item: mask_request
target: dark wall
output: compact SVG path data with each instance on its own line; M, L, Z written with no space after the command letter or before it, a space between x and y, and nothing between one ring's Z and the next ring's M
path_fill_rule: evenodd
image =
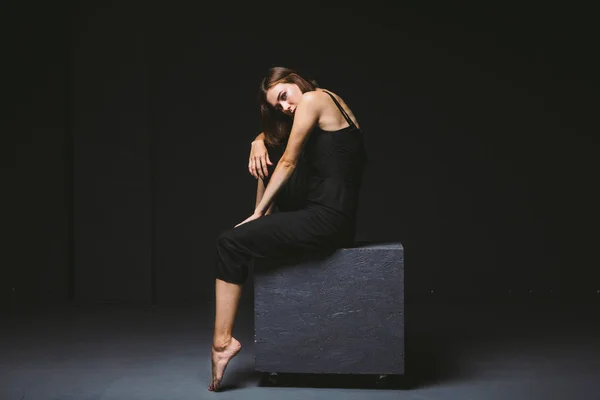
M147 58L145 15L139 5L128 2L117 4L86 2L78 6L74 20L73 70L74 196L74 299L78 302L117 302L150 303L152 294L151 267L152 254L151 135L150 93L148 87L149 64Z
M72 60L72 128L74 136L74 291L78 302L118 301L147 303L194 302L213 298L214 241L219 232L245 219L253 210L256 181L246 171L250 140L260 131L255 101L258 82L267 68L277 65L292 66L342 96L354 111L365 133L370 157L359 217L358 240L400 240L406 247L407 295L471 296L482 294L530 293L596 296L600 278L592 257L597 198L593 193L595 162L591 124L594 64L588 48L592 40L584 14L555 9L462 7L388 9L372 5L368 8L319 9L315 22L290 12L261 10L262 20L247 18L247 9L208 11L198 5L143 6L132 3L79 6L74 17Z
M0 149L1 182L0 227L2 238L0 265L0 306L22 303L60 303L68 301L69 290L71 246L70 239L71 157L69 121L70 28L71 10L66 4L39 4L34 9L28 4L11 2L2 6L0 25L2 41L2 114L0 125L1 144Z

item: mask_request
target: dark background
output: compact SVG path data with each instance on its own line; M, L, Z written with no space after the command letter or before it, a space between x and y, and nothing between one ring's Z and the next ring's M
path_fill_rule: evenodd
M246 170L250 141L260 130L255 98L259 82L268 67L280 65L295 68L346 99L365 132L370 158L359 215L358 240L403 242L406 254L407 298L469 299L554 296L562 300L599 300L600 280L596 250L597 195L596 148L597 43L590 10L533 4L497 5L465 4L401 6L374 2L363 5L316 6L311 3L239 5L226 3L210 9L198 2L96 2L73 3L8 4L2 13L3 61L2 176L0 301L1 305L122 302L145 304L198 303L214 297L214 241L219 232L247 218L253 210L256 182Z

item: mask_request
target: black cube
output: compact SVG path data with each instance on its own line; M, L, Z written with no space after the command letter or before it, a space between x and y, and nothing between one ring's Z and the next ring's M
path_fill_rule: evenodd
M304 373L377 374L381 375L404 374L405 361L404 334L404 263L403 246L399 243L362 243L352 248L344 248L325 255L279 260L256 260L255 265L254 303L255 307L255 370L260 372L283 373Z

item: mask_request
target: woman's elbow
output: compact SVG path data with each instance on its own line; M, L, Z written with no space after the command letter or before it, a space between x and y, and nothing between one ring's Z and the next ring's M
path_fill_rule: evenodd
M283 158L279 161L279 165L281 165L281 167L290 170L294 170L296 166L296 160L289 159L285 158Z

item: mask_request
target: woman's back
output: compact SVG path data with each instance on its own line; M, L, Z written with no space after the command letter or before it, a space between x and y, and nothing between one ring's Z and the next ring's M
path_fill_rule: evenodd
M345 127L334 130L325 130L321 127L327 123L321 123L313 129L305 146L304 155L307 165L307 182L308 204L319 205L342 212L349 217L354 218L358 204L358 196L364 170L368 161L368 157L364 146L363 133L332 93L323 91L329 96L346 123Z
M316 91L323 93L326 97L325 102L328 106L322 113L319 123L321 129L327 131L336 131L347 126L348 122L341 111L345 112L356 127L360 128L359 124L352 111L346 104L343 99L333 92L326 89L317 89ZM335 101L331 101L330 98L335 99Z

